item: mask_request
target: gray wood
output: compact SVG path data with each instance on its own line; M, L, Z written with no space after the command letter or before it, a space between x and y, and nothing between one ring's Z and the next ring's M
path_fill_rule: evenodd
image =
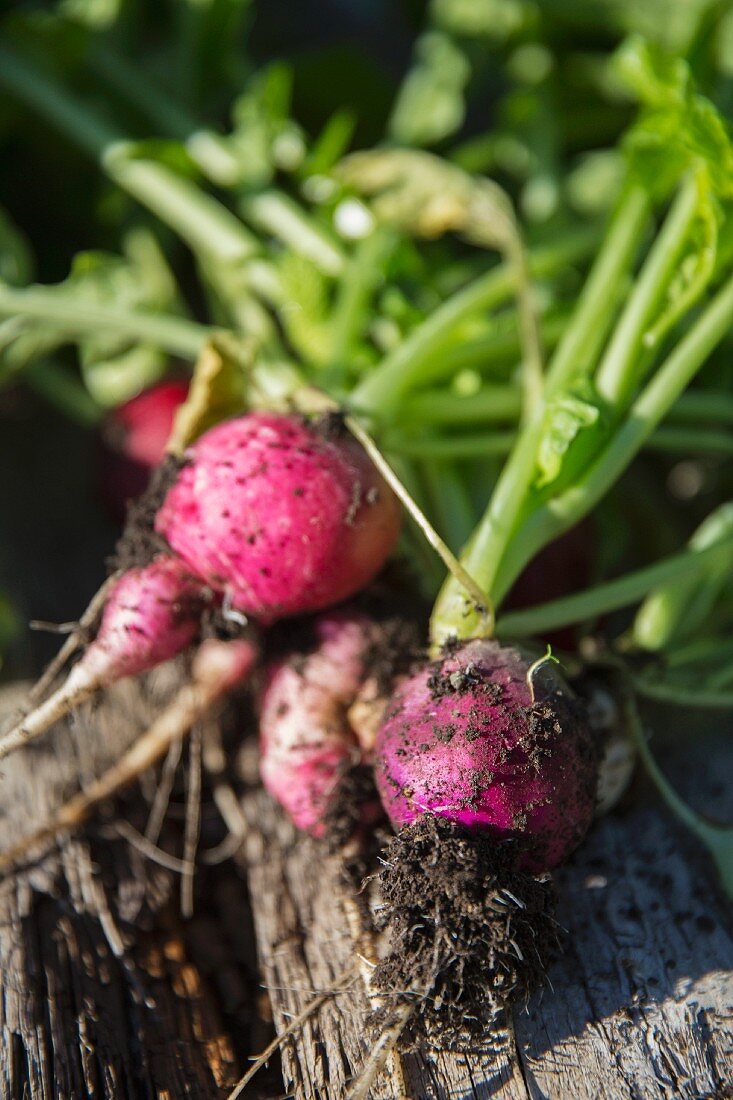
M262 976L279 1030L321 990L335 987L354 959L341 900L344 889L338 865L317 842L297 836L263 792L254 790L243 798L251 834L236 860L206 884L208 907L187 930L178 922L175 876L139 859L125 843L108 838L97 820L86 833L0 885L0 1077L2 1094L13 1098L224 1097L248 1055L265 1045L267 1035L251 1003L245 974L249 941L245 876L252 895ZM567 951L550 972L551 986L515 1017L514 1034L505 1036L503 1049L464 1056L433 1052L404 1059L415 1099L662 1098L733 1097L733 943L728 919L706 860L643 788L637 790L625 808L598 825L580 854L559 876L561 922L569 931ZM101 707L83 710L72 724L4 763L0 780L0 848L20 838L86 778L118 757L180 681L182 670L173 666L138 684L116 688ZM326 1004L282 1050L284 1091L300 1098L341 1098L370 1048L364 988L356 974L349 987ZM689 761L673 748L664 760L689 795L708 811L733 818L730 784L733 748L709 738ZM136 821L147 804L135 791L115 811ZM247 1096L283 1094L270 1077L251 1087ZM376 1100L394 1096L393 1086L383 1079L373 1093ZM253 774L252 741L242 754L248 778Z
M568 930L565 954L550 971L548 987L514 1018L514 1035L505 1035L503 1052L476 1052L469 1057L432 1052L403 1059L415 1100L489 1100L607 1100L666 1098L722 1099L733 1095L733 942L728 914L706 859L655 802L652 794L639 786L625 808L600 823L570 866L558 873L561 924ZM319 843L297 836L264 793L250 795L245 803L252 834L240 861L248 867L261 962L280 1031L315 993L333 986L349 964L351 949L341 898L343 889L338 868ZM286 1090L299 1098L340 1098L369 1051L372 1037L365 1030L367 1003L362 984L357 980L323 1007L296 1038L287 1040L282 1054ZM690 763L678 750L667 753L671 773L706 810L733 818L733 792L719 778L733 774L733 748L710 741L693 758L696 782L686 778ZM387 1100L395 1090L383 1077L372 1095Z
M177 918L172 875L142 860L123 842L100 835L98 826L88 836L68 841L21 872L0 881L0 1094L14 1100L123 1100L197 1098L217 1100L226 1095L237 1071L231 1040L223 1028L216 999L193 960ZM80 712L73 723L4 762L0 782L0 849L26 835L66 796L78 789L79 778L97 773L110 764L148 723L152 707L160 706L180 681L180 669L170 668L150 678L145 687L128 683L112 692L104 705ZM0 703L6 714L19 701L22 693L5 688Z

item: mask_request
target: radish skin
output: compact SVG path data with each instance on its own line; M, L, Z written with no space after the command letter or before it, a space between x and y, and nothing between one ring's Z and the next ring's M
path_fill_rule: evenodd
M357 738L347 721L347 709L359 691L365 674L365 655L375 636L375 624L365 616L334 612L319 617L314 624L317 641L317 649L303 657L276 662L268 671L260 708L260 770L264 786L285 810L297 827L321 838L326 832L324 815L341 777L350 764L360 762L362 754Z
M537 874L561 863L585 835L593 816L597 771L591 737L582 714L553 668L546 665L536 671L517 651L488 640L474 640L403 682L396 692L393 705L379 733L376 748L376 780L382 800L393 825L398 829L425 815L436 815L476 834L486 833L500 841L512 841L521 853L519 867Z
M114 585L106 601L98 634L60 688L0 739L0 760L38 737L73 709L89 699L101 688L127 676L134 676L176 656L190 645L196 637L205 600L200 584L182 563L171 557L159 556L146 566L129 570Z
M190 569L234 608L266 624L287 616L325 609L362 589L382 568L398 537L401 515L398 501L376 470L359 443L339 429L329 436L299 417L254 412L215 426L188 449L184 465L157 515L155 527Z

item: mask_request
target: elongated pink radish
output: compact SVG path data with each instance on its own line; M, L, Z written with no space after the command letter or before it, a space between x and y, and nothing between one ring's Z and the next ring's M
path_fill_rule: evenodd
M192 571L238 610L267 624L281 618L327 608L363 588L380 570L394 546L400 527L400 505L361 447L337 422L331 431L298 417L254 412L220 424L204 434L186 453L186 461L159 512L154 526Z
M200 582L193 578L185 565L174 558L160 555L147 566L133 569L122 575L112 589L106 601L98 634L60 688L0 739L0 759L37 737L71 710L95 694L101 687L127 676L137 675L175 656L189 646L197 635L205 599Z
M325 815L341 778L350 765L359 763L363 757L357 738L347 719L347 709L357 695L365 675L365 659L378 634L378 626L366 616L338 611L325 614L315 620L316 647L310 652L279 661L269 668L260 706L260 771L265 787L286 811L296 826L316 836L322 836L326 830Z

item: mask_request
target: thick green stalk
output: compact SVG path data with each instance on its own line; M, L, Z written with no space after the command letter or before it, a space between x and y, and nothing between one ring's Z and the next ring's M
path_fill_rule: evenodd
M679 342L636 400L606 448L576 484L540 507L526 522L511 543L506 560L490 594L498 602L534 555L540 548L576 523L592 509L621 475L703 365L714 348L724 337L733 322L733 276L722 287L690 330Z
M545 394L549 398L576 376L590 373L616 311L621 287L631 267L649 215L649 204L644 192L637 188L631 188L616 212L569 324L548 367ZM536 455L544 424L544 405L543 401L532 419L524 427L498 481L486 512L462 556L464 566L491 599L496 600L495 584L502 558L521 516L536 469ZM464 592L448 577L433 610L431 630L434 643L439 644L451 636L470 637L480 628L480 617L467 605Z
M32 318L72 337L95 332L112 332L128 338L131 342L151 344L174 355L195 359L204 343L214 330L181 317L121 309L86 303L81 300L62 296L54 290L38 286L19 289L0 284L0 315Z
M392 413L406 391L421 379L424 364L448 334L467 318L507 303L516 292L516 273L510 265L502 263L449 298L418 326L407 339L355 388L350 397L350 404L357 413L385 418ZM529 257L530 274L536 277L548 276L588 254L597 238L595 232L577 231L560 244L536 250Z
M394 246L397 237L391 228L379 226L358 244L347 262L336 292L336 298L330 321L331 336L330 369L335 381L340 382L345 374L346 363L353 345L367 325L369 317L368 302L382 276L382 263Z
M733 536L703 549L689 549L616 579L587 589L579 593L546 603L539 606L508 613L497 620L496 633L506 636L541 635L545 632L598 616L638 602L659 586L698 574L717 560L727 560L733 548Z
M600 395L612 407L621 407L632 391L638 374L638 358L645 332L662 297L675 273L681 253L695 218L698 202L698 191L694 179L690 178L682 186L638 276L597 372L596 383Z

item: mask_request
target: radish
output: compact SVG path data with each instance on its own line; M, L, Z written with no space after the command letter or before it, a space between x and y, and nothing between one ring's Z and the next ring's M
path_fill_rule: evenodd
M188 393L188 383L182 380L174 379L160 382L138 394L114 410L106 417L101 429L102 450L100 479L102 496L113 517L120 522L124 520L127 503L144 492L154 469L163 459L177 409L185 400Z
M328 607L362 589L379 572L396 542L400 526L400 505L361 447L333 416L315 425L295 416L253 413L220 424L208 431L186 452L185 462L156 517L155 527L192 571L236 609L268 625L280 618Z
M530 663L521 653L490 640L474 640L454 649L400 684L376 741L376 783L386 810L398 833L387 849L379 878L383 922L390 932L391 948L375 972L373 986L399 1001L405 990L418 996L408 1022L411 1041L422 1031L449 1046L473 1041L497 1021L508 1004L536 988L547 959L557 946L552 887L546 872L565 860L586 833L593 816L597 776L596 759L585 713L548 661Z
M487 640L475 640L421 671L401 686L377 740L377 784L391 821L398 828L428 813L513 846L523 869L539 873L562 862L583 837L592 819L596 784L596 766L590 735L581 710L556 672L546 663L535 671L519 652Z
M129 570L114 584L106 601L98 634L60 688L0 739L0 759L41 734L71 710L94 695L97 690L124 677L137 675L177 655L189 646L197 636L207 595L188 569L177 559L160 555L146 566Z
M327 814L344 774L364 758L356 734L349 724L346 710L354 701L365 677L368 654L378 636L379 626L364 615L336 610L321 616L313 624L316 645L312 652L277 661L268 669L260 709L260 769L264 786L281 805L297 827L321 838L327 831Z

